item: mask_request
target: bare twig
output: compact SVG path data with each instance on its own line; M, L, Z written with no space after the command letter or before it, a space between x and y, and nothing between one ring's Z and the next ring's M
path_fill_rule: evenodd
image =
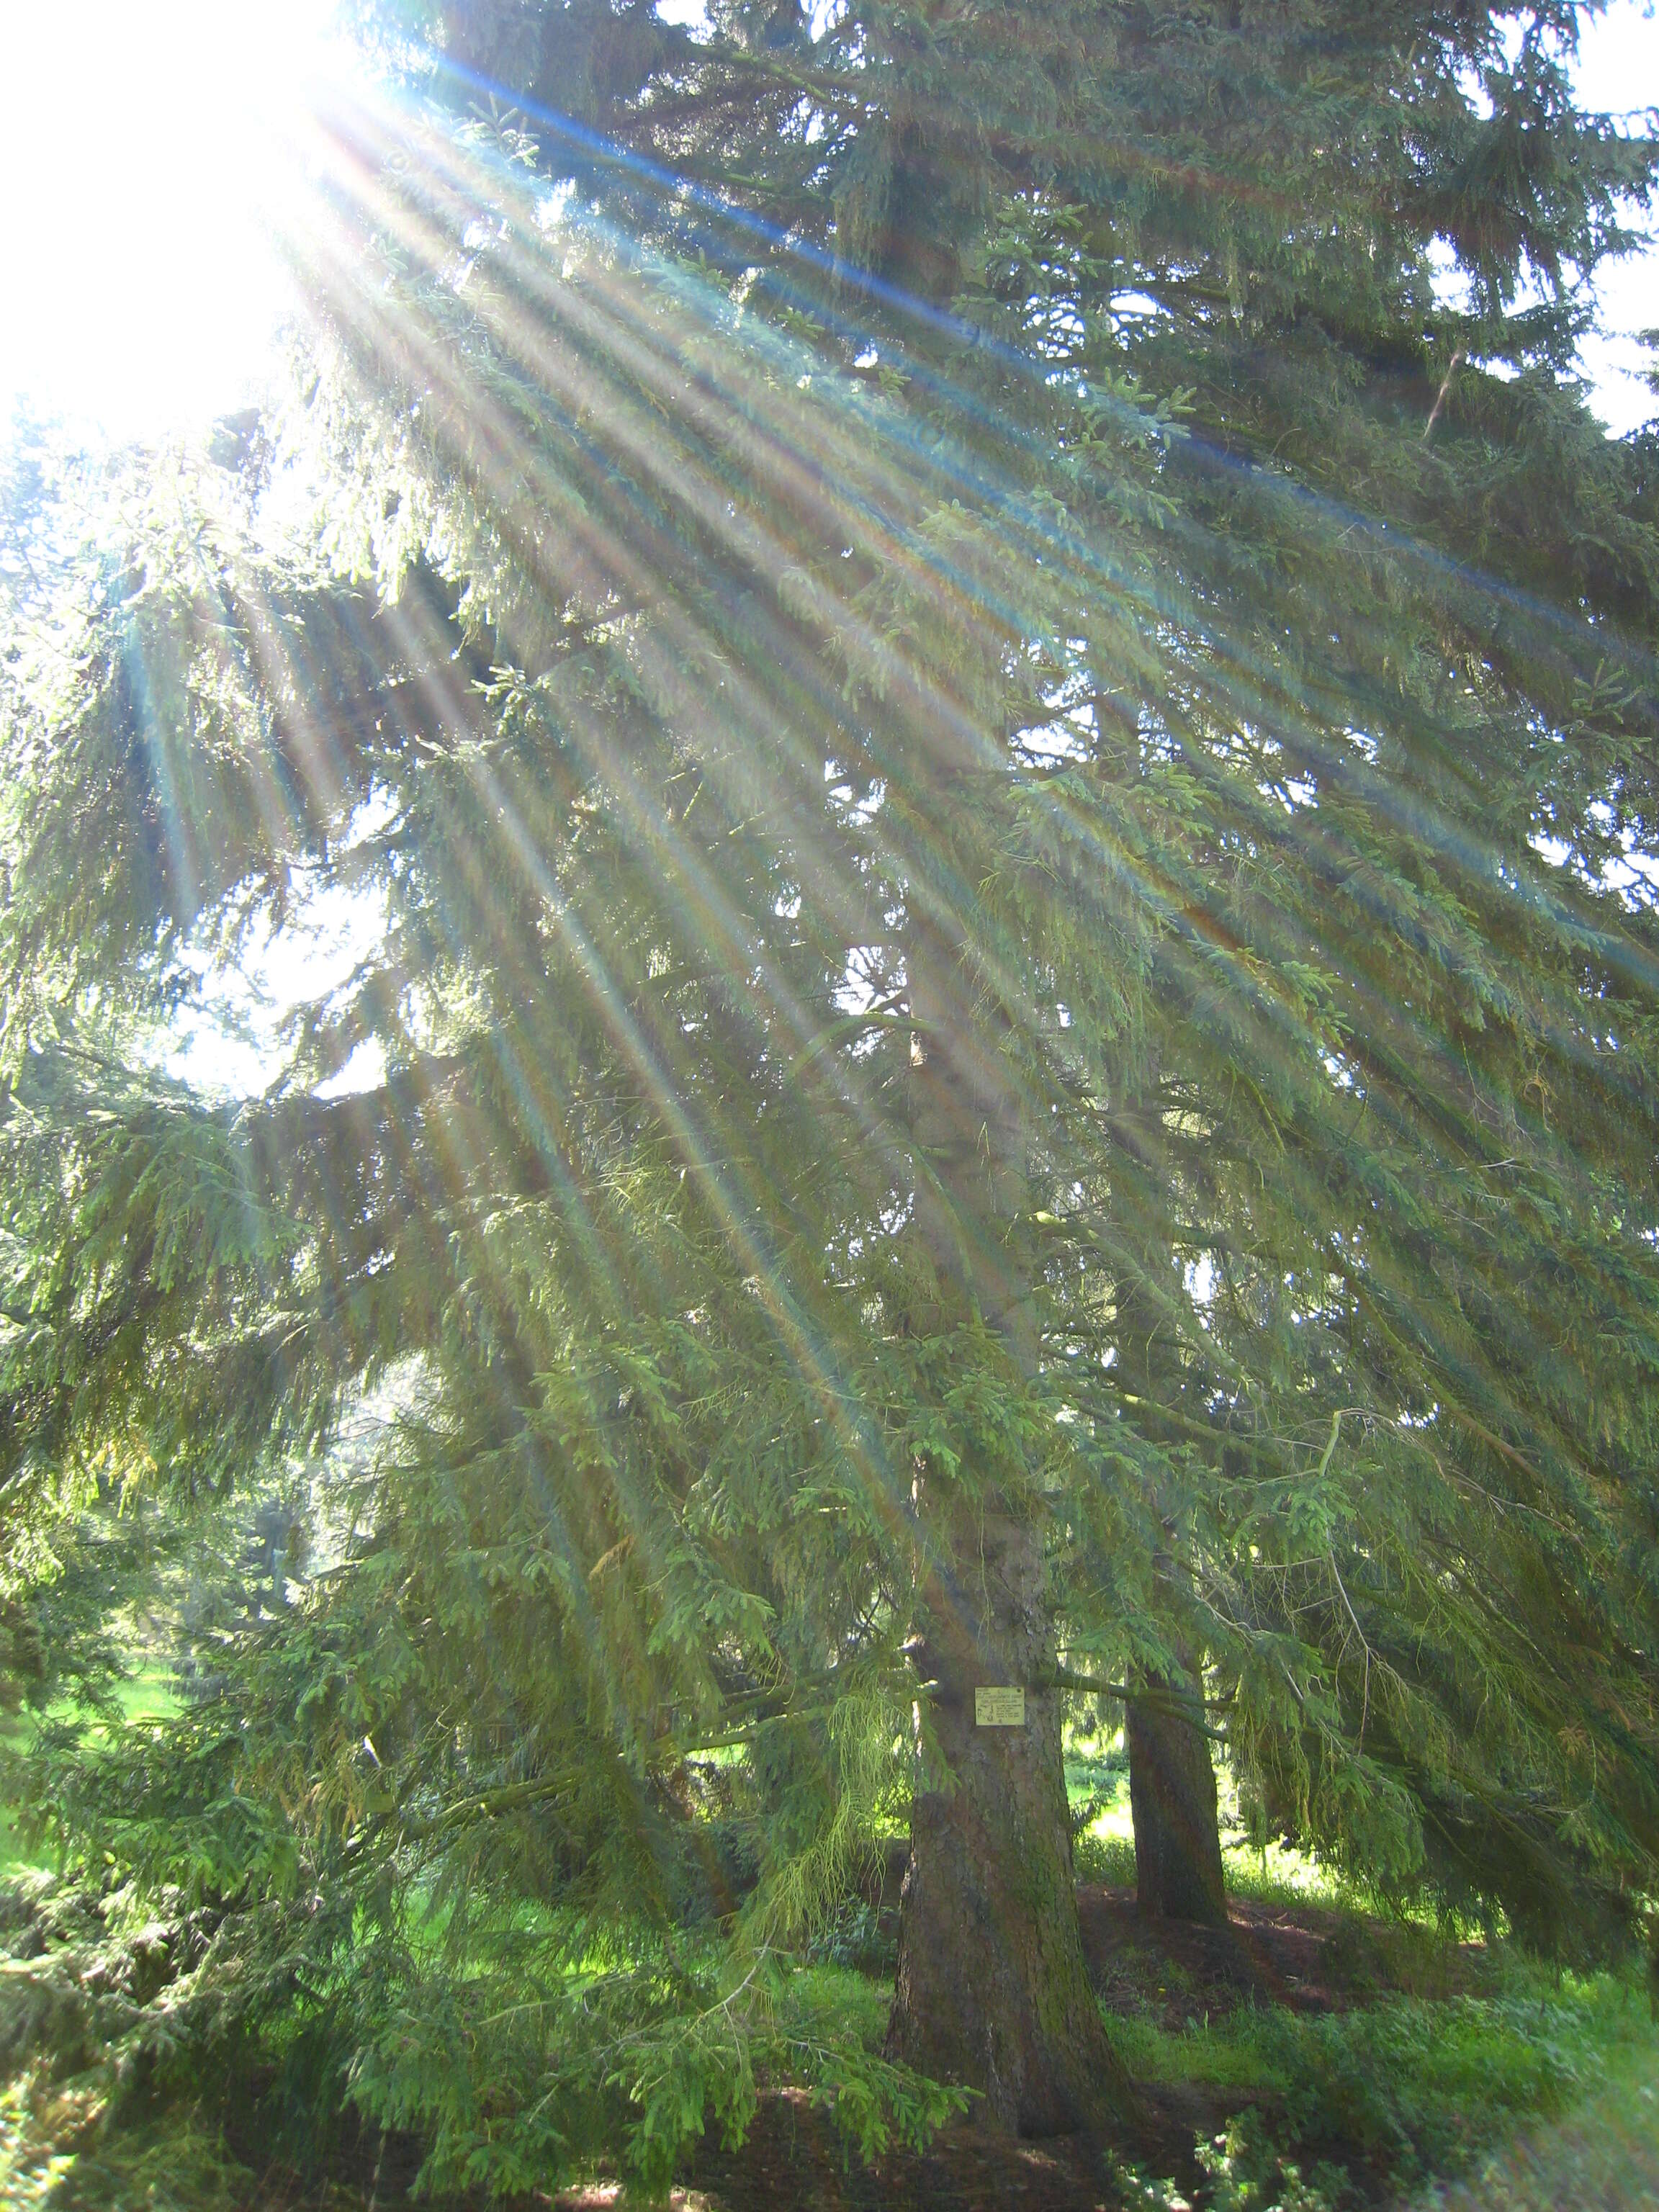
M1423 440L1426 442L1448 398L1455 373L1466 359L1465 349L1460 346L1453 354L1424 430Z

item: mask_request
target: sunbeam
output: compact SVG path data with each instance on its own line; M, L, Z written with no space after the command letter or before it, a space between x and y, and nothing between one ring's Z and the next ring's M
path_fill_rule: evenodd
M1527 1945L1601 1974L1659 1877L1655 1460L1659 1441L1659 550L1650 439L1609 437L1582 384L1601 283L1659 192L1659 143L1583 100L1591 18L1335 1L349 0L343 48L323 13L80 5L15 37L8 187L43 212L12 244L15 416L0 495L0 1504L25 1536L0 1573L0 1674L22 1651L43 1729L20 1788L100 1921L181 1899L164 1959L96 1984L162 1990L167 2050L203 2113L230 2050L317 2124L423 2144L423 2188L527 2197L621 2171L658 2196L784 2098L801 2129L830 2112L889 2166L973 2103L976 2141L1146 2143L1146 2007L1116 2020L1089 1927L1130 1909L1159 1959L1172 1920L1231 1958L1228 1825L1295 1841L1366 1908L1480 1938L1506 1992ZM1283 2040L1260 2110L1200 2159L1237 2195L1331 2212L1348 2185L1284 2162L1339 2136L1356 2172L1441 2178L1392 2104L1331 2124L1318 2083L1398 2058L1381 1939L1364 1931L1318 2066ZM146 1613L126 1570L58 1602L52 1559L131 1514L155 1516L198 1671L155 1754L76 1737L52 1699ZM300 1493L332 1517L325 1570L266 1554L258 1603L228 1626L198 1600L200 1534ZM1078 1896L1096 1811L1067 1771L1122 1729L1136 1903ZM1516 2002L1460 2004L1518 2077L1561 2040ZM346 1414L377 1390L393 1415L347 1467ZM86 94L76 132L38 94L68 74ZM128 2080L139 1995L106 2039Z

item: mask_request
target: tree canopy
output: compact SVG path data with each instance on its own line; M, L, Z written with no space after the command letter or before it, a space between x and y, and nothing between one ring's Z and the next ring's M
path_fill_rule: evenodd
M573 2162L622 2109L647 2175L770 2068L813 2082L866 2144L938 2118L954 2084L1022 2131L1136 2120L1083 1977L1060 1759L1067 1703L1138 1698L1222 1736L1248 1806L1391 1886L1588 1942L1655 1880L1659 1846L1656 804L1659 535L1654 434L1606 438L1572 371L1589 278L1650 198L1655 147L1574 105L1575 12L1409 6L714 3L690 27L632 0L363 9L386 80L330 124L315 194L287 241L307 301L286 398L196 451L88 461L40 432L7 485L0 1475L16 1562L0 1593L44 1699L82 1615L46 1602L94 1484L197 1498L314 1462L331 1569L223 1644L216 1683L154 1741L39 1754L40 1814L68 1844L211 1908L216 1925L178 2004L195 2049L258 2038L432 2138L434 2173L515 2186ZM793 1997L787 1960L895 1823L912 1844L887 2057L854 2054ZM211 1044L255 969L283 1002L256 1082L216 1082ZM380 1441L331 1478L330 1438L369 1406ZM975 1688L1023 1687L1023 1728L977 1727Z

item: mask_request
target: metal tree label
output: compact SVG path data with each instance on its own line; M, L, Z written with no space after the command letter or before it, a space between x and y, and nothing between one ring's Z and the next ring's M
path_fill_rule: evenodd
M1025 1723L1025 1693L1022 1687L998 1686L994 1687L976 1687L975 1693L975 1724L981 1727L1024 1727Z

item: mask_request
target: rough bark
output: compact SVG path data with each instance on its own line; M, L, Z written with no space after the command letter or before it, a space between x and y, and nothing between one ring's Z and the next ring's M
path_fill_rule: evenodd
M915 1652L921 1675L934 1683L928 1714L948 1775L945 1786L919 1790L913 1807L910 1860L902 1895L899 1955L889 2051L938 2078L966 2083L983 2094L983 2115L1008 2131L1036 2137L1081 2129L1116 2135L1133 2129L1135 2094L1102 2028L1081 1946L1061 1757L1060 1693L1027 1688L1024 1729L976 1727L973 1690L979 1685L1029 1685L1053 1666L1043 1599L1041 1535L1026 1522L991 1515L978 1522L972 1584L958 1585L975 1635L939 1632Z
M1054 1651L1046 1594L1043 1534L1036 1506L961 1486L929 1495L926 1474L918 1489L934 1558L925 1581L925 1632L913 1651L938 1761L915 1798L889 2049L896 2057L983 2094L982 2115L1008 2130L1033 2137L1080 2129L1125 2135L1138 2116L1133 2090L1105 2037L1081 1948L1061 1752L1061 1695L1052 1687ZM1039 1345L1033 1304L1024 1113L1004 1046L1007 1031L959 942L919 914L908 938L910 997L916 1028L913 1129L925 1168L917 1189L915 1226L937 1275L940 1308L914 1316L923 1328L970 1301L1025 1373L1035 1372ZM1023 1728L976 1726L975 1689L1006 1685L1026 1691Z
M1149 1685L1149 1695L1128 1701L1126 1723L1139 1911L1149 1917L1181 1920L1218 1928L1227 1926L1226 1899L1219 1837L1217 1788L1208 1741L1201 1731L1201 1692L1192 1676Z

